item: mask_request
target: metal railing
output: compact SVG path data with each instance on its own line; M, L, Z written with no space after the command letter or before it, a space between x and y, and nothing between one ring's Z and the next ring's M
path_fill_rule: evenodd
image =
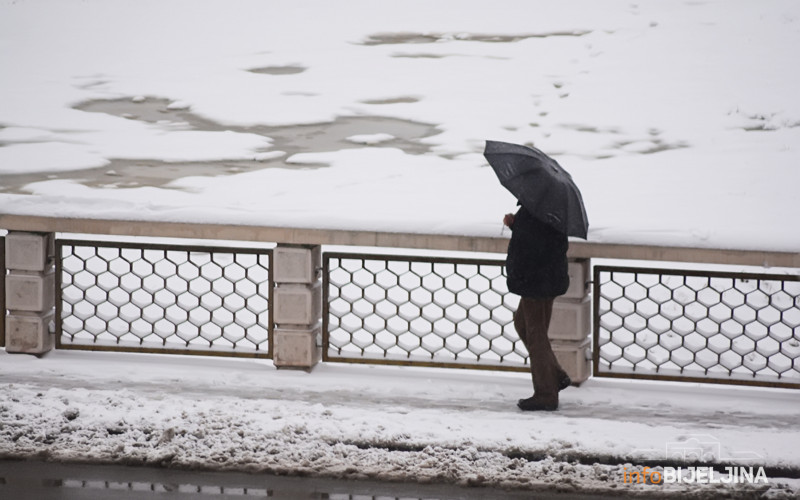
M270 306L272 285L271 268L272 250L173 245L96 242L77 240L56 240L57 279L56 316L56 343L58 348L266 357L271 355L272 310Z
M619 377L728 383L800 388L800 276L669 270L602 266L594 266L594 375Z
M56 347L60 348L272 357L272 250L266 249L58 240L57 245ZM748 384L800 388L800 276L594 266L594 376L602 376ZM502 259L437 258L325 252L323 263L323 360L526 371L528 356L512 325L518 298L507 292ZM656 258L662 249L649 247L640 249L596 244L577 248L581 258L597 254L628 260L632 254ZM716 264L744 263L762 256L741 251L720 256ZM322 234L288 233L292 243L312 236L339 241L351 233L330 232ZM462 246L452 238L441 241L418 236L414 246ZM769 253L767 257L796 267L797 255ZM673 257L691 260L698 250L671 249ZM484 249L492 245L472 239L468 243ZM4 343L4 324L0 324L0 346ZM398 235L377 235L393 241ZM5 250L0 236L0 259ZM0 300L5 288L0 282Z
M353 362L501 369L526 371L527 353L513 326L513 314L519 298L507 293L503 260L437 258L341 253L325 253L323 259L323 359Z

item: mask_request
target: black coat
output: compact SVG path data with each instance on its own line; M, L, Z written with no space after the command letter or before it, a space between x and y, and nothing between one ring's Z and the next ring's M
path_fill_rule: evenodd
M556 297L565 293L569 285L568 264L567 258L568 240L566 235L533 217L524 207L520 207L511 226L512 234L508 249L506 264L507 284L509 291L524 297L539 298Z

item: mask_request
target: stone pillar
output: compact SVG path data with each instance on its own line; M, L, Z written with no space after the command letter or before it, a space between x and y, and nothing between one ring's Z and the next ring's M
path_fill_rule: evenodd
M321 358L322 298L321 273L321 246L286 246L280 245L273 250L273 279L275 284L273 306L273 360L276 368L294 368L311 370Z
M555 300L549 333L552 347L559 362L571 378L574 384L578 384L588 379L591 373L591 303L589 294L590 268L590 259L579 259L569 261L570 286L567 292Z
M6 309L5 304L5 280L6 276L5 253L5 236L0 239L0 310L2 314L0 318L0 348L5 348L5 313Z
M54 249L54 233L33 233L12 231L5 237L6 268L5 293L7 314L5 318L6 334L6 352L13 353L44 354L54 347L55 270Z

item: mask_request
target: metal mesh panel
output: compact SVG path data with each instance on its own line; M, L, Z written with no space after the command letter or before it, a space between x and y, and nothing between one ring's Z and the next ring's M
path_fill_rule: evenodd
M594 375L752 384L800 388L800 276L697 272L596 266L595 277Z
M58 263L57 342L59 348L98 349L234 355L265 357L270 356L271 322L269 302L272 287L270 275L271 250L112 243L59 240L57 246Z
M513 327L513 314L519 298L507 292L503 261L487 260L453 259L326 253L324 259L323 357L327 360L421 365L523 370L527 360L527 352Z

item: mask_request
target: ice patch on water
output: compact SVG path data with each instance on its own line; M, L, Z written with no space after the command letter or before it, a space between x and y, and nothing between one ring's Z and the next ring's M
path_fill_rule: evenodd
M380 133L377 134L372 134L354 135L347 138L347 141L358 144L373 145L381 143L392 140L396 137L390 134Z

